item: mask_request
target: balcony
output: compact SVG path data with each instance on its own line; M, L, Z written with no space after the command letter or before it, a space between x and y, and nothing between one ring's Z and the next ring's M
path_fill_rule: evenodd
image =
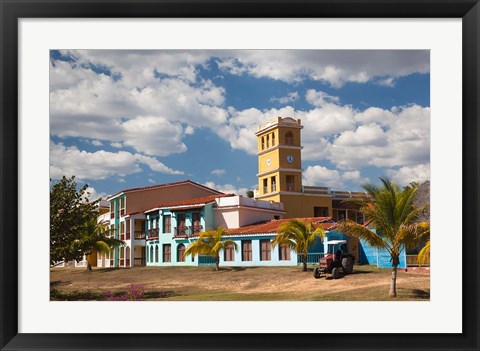
M174 238L185 238L191 235L197 235L204 230L202 225L193 225L195 226L190 226L174 227Z
M146 238L146 236L145 231L139 230L140 231L135 231L134 234L134 239L137 240L142 240ZM158 238L158 234L157 232L157 236Z
M122 218L125 214L125 208L121 208L123 209L120 209L120 215Z
M153 228L155 229L149 229L148 232L148 237L149 239L158 238L159 236L159 229L157 228ZM145 237L144 235L143 238L137 237L137 235L144 234L142 231L135 231L135 239L144 239Z
M110 214L110 219L114 219L115 218L115 214L116 213L112 212Z
M189 228L190 227L184 226L180 227L175 227L174 230L174 237L185 237L188 235L190 235Z

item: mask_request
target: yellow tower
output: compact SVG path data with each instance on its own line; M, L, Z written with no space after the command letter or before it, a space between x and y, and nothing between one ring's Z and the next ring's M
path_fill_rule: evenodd
M332 197L327 187L303 187L302 183L301 138L301 131L302 127L300 119L276 117L277 119L269 122L263 126L258 127L256 134L258 142L258 188L255 195L258 199L275 201L283 203L287 218L298 217L331 216L332 210ZM306 188L312 188L307 190L308 195L304 192Z
M262 127L258 127L257 135L258 141L258 182L259 180L257 197L267 200L279 201L279 196L281 192L301 192L302 185L301 180L302 175L301 162L301 148L300 131L302 127L299 120L278 117L276 120L269 122Z

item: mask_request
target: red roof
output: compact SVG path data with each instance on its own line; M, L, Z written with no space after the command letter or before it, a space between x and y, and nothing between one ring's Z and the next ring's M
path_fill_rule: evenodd
M321 225L323 229L327 229L334 225L331 217L311 217L307 218L294 218L284 219L265 221L242 227L233 229L226 229L227 235L243 235L256 234L273 233L277 233L280 226L285 223L293 219L295 219L307 222L312 222L316 226Z
M236 194L222 194L218 195L213 195L206 197L191 199L178 201L167 203L160 204L154 208L151 209L144 212L150 212L156 209L163 208L175 207L184 206L192 206L205 204L214 202L217 198L234 196Z
M181 185L186 184L190 184L198 186L216 193L219 194L225 194L221 192L203 185L192 181L190 180L185 180L183 181L173 182L161 184L147 186L143 187L131 188L122 190L112 195L107 197L107 200L121 193L125 193L135 191L153 189L171 186Z

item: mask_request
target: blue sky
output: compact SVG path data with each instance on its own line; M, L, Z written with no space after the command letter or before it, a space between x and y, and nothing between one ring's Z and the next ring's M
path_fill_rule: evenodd
M369 51L327 50L183 50L136 51L120 50L56 50L50 52L50 178L57 179L64 175L76 175L79 181L88 183L94 196L105 196L126 188L190 179L222 191L241 193L256 188L257 162L255 128L278 116L301 118L304 126L302 133L302 160L304 185L330 186L335 189L361 190L361 184L378 181L378 177L387 176L401 184L430 179L430 77L429 52L416 50Z

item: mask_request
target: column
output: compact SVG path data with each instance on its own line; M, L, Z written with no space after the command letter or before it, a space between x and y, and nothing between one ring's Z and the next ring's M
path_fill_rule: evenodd
M135 233L135 220L134 218L130 218L130 267L134 267L135 249L134 243Z

